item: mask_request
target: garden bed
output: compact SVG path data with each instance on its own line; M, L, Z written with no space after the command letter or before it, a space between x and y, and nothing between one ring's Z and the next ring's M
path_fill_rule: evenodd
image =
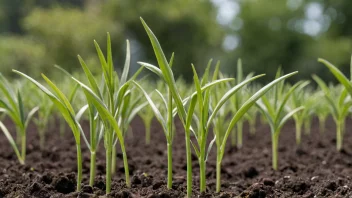
M273 171L271 160L271 139L269 127L265 125L257 124L257 133L250 137L246 124L244 128L244 137L243 148L239 149L230 146L230 140L224 156L222 171L222 184L221 193L215 193L215 152L212 153L207 163L207 192L200 197L280 197L352 197L352 184L350 176L352 175L352 138L348 133L352 130L351 119L346 122L346 132L344 148L340 153L336 151L335 126L332 119L328 119L326 125L326 132L323 136L319 133L317 120L313 119L311 134L303 136L301 148L297 148L295 141L295 130L293 121L288 122L282 130L279 143L279 171ZM60 137L58 128L53 125L48 133L47 142L43 151L39 149L39 143L35 126L31 125L28 130L27 153L26 165L20 165L12 149L2 133L0 137L0 197L34 197L38 198L51 197L94 197L105 196L105 158L102 143L97 158L97 175L94 187L88 187L89 165L89 153L82 140L83 164L83 172L84 178L81 192L75 192L76 180L75 175L77 171L75 144L72 134L68 128L64 137ZM113 176L112 191L108 197L184 197L186 192L186 162L184 134L180 123L176 123L177 127L173 148L173 159L174 177L172 190L166 190L167 166L166 142L163 132L156 122L152 125L151 142L149 146L145 144L144 127L141 120L137 118L131 123L133 130L128 133L126 141L131 177L132 188L126 188L124 181L124 171L121 157L118 151L117 162L117 173ZM193 154L193 165L194 185L193 196L198 198L198 161ZM4 123L9 125L9 120ZM82 125L87 127L88 123ZM10 132L13 127L9 127Z

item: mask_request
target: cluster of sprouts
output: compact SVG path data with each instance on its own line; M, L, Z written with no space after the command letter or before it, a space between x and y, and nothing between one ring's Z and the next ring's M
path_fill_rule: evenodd
M106 54L103 53L98 43L94 42L101 66L101 75L94 76L82 57L77 57L83 71L81 76L72 75L57 65L58 71L69 80L61 86L42 74L43 83L19 71L13 71L35 85L28 90L33 94L33 100L23 100L21 89L12 85L0 74L0 90L3 97L0 101L0 110L12 120L16 127L16 138L13 138L6 126L0 121L0 127L13 149L21 164L25 164L26 150L26 129L31 117L38 128L40 148L44 149L46 142L46 132L50 123L56 121L50 116L54 113L61 123L66 123L71 130L76 143L77 159L77 191L80 191L82 182L82 160L81 145L85 144L90 152L90 174L89 185L93 186L96 174L96 157L100 143L104 144L106 160L106 193L110 193L112 176L116 170L117 161L116 157L117 147L120 147L125 173L126 186L131 188L129 167L125 141L131 121L138 115L145 126L145 144L151 144L152 135L151 126L154 118L160 123L166 139L167 161L167 188L171 190L173 181L173 162L172 157L175 132L175 117L179 117L184 130L187 171L187 198L192 196L192 152L197 157L199 166L200 193L206 191L206 172L208 156L212 148L216 148L216 192L221 191L221 167L229 137L232 145L239 149L245 144L242 139L244 122L248 123L251 135L255 135L257 117L270 126L270 133L272 140L272 165L274 170L278 169L278 151L279 137L284 125L292 117L296 127L296 142L298 147L301 143L302 133L309 135L312 118L318 117L320 125L320 132L324 133L324 122L330 114L336 122L337 151L342 149L345 130L345 119L349 114L352 103L352 80L347 78L335 67L325 60L318 60L326 65L342 85L328 85L317 76L313 76L313 80L319 85L318 89L313 89L310 81L300 81L294 84L289 84L284 80L298 73L294 72L284 75L282 70L278 69L275 79L266 85L260 85L254 82L265 74L243 74L241 60L238 61L236 78L227 78L220 72L220 61L215 64L210 60L203 75L199 76L194 65L190 65L193 70L193 84L187 85L184 81L175 79L172 69L175 56L173 54L167 59L156 37L146 23L141 19L143 25L152 44L158 66L143 62L137 62L142 67L134 74L129 76L130 60L130 48L127 40L126 57L121 76L114 69L110 37L108 33ZM158 76L157 83L151 83L145 78L137 80L142 69L150 71ZM80 119L89 120L89 133L84 133ZM325 97L325 101L315 102L320 97ZM338 103L333 99L338 98ZM42 103L34 103L38 100Z

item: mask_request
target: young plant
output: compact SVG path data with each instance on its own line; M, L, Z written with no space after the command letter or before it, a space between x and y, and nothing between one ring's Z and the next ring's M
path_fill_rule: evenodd
M325 124L326 120L330 113L329 105L326 100L320 100L321 96L322 97L325 97L325 93L321 90L315 90L314 93L314 97L316 101L320 99L319 103L316 103L314 106L314 110L315 114L318 118L319 126L319 130L320 134L324 134L325 132Z
M151 124L153 120L154 116L155 118L154 113L152 107L149 105L148 105L138 113L138 114L142 120L144 124L145 130L145 142L148 146L150 144L151 134Z
M141 17L142 23L149 37L154 50L157 61L160 68L154 66L147 63L140 62L138 63L159 76L166 84L176 105L177 111L184 128L185 132L186 153L187 165L187 197L191 197L192 193L192 169L191 146L191 141L190 137L191 133L191 123L194 109L196 104L197 98L195 93L188 97L184 100L181 99L180 93L177 88L173 73L169 64L165 57L165 56L157 39L153 33ZM228 80L229 79L224 79L211 83L210 83L201 88L202 93L203 92L218 83ZM184 103L190 102L188 110L186 109Z
M340 83L344 86L347 93L352 97L352 81L351 83L352 77L352 58L351 56L350 71L350 79L347 78L339 69L329 62L323 59L320 59L319 57L318 62L319 62L323 63L330 71ZM337 145L337 149L340 150L342 146L342 136L340 135L336 135L340 138L336 140L339 141L341 145ZM346 108L349 108L349 105L346 105ZM337 111L335 110L335 115ZM341 103L341 102L342 101L338 102ZM340 98L342 97L341 95ZM339 112L342 113L344 112ZM339 133L341 133L340 131Z
M197 101L202 99L197 99L197 95L200 95L200 92L204 93L211 87L222 82L228 81L230 79L223 79L212 82L207 84L201 88L197 87L197 92L193 94L184 101L182 100L178 91L176 85L172 71L167 61L159 43L157 39L153 33L144 21L145 20L141 19L143 25L149 37L153 47L160 69L156 67L146 63L139 63L153 72L157 74L160 78L164 80L170 90L176 105L178 114L183 125L185 130L186 149L187 167L187 197L191 197L192 191L192 170L191 147L191 143L190 136L192 127L191 126L192 119L194 114L193 114ZM237 122L258 99L268 90L278 82L296 73L291 73L276 80L266 86L259 91L248 100L242 106L231 121L228 129L222 139L221 143L219 147L220 153L217 164L221 165L221 161L223 156L227 139L232 129ZM207 125L209 129L213 118L209 118ZM189 107L187 112L184 103L189 102ZM244 85L241 85L232 89L237 89ZM219 108L223 105L219 102ZM212 113L213 117L217 113ZM219 167L219 175L221 169ZM235 90L231 90L232 93ZM213 110L217 112L219 110ZM228 96L223 96L226 98ZM220 184L220 178L219 181Z
M16 132L17 144L5 125L0 121L0 127L3 132L14 150L17 157L21 165L25 164L26 154L26 130L30 121L32 117L38 109L38 107L33 108L26 116L25 113L23 102L21 94L18 89L16 95L14 89L10 85L6 78L0 73L0 90L2 93L4 99L0 99L0 111L4 113L10 117L16 127Z
M231 142L233 146L236 144L237 148L241 148L243 143L243 125L244 119L242 119L238 121L236 125L236 129L232 131L232 138ZM231 88L232 86L240 84L244 79L247 79L251 78L254 75L252 74L247 75L245 78L243 76L242 62L241 59L238 59L237 66L237 73L235 83L231 85L231 82L228 82L228 87ZM232 106L231 109L233 113L237 112L243 102L247 98L244 98L244 94L242 93L236 93L235 95L230 98Z
M322 79L315 75L313 75L313 79L314 79L325 94L325 97L328 104L331 110L331 113L334 119L336 126L336 147L338 151L341 151L343 143L344 130L345 126L345 120L347 116L352 105L352 101L348 94L347 90L343 87L337 87L336 91L338 92L336 93L332 92L335 90L329 88ZM335 102L337 97L339 102Z
M273 90L273 94L268 98L265 94L260 100L256 102L257 106L265 116L269 124L271 132L272 142L272 165L274 170L278 170L278 148L279 136L281 132L281 129L288 120L296 113L305 109L302 106L291 110L285 115L285 106L290 97L295 90L303 87L300 87L301 83L297 83L287 90L284 90L284 81L281 81ZM276 76L278 80L281 75L281 70L279 69Z
M81 142L80 138L82 133L85 141L86 139L79 124L77 119L76 114L71 104L67 98L61 90L48 78L43 74L42 75L43 78L47 83L53 92L50 91L44 86L32 78L27 75L16 70L12 70L16 73L24 77L33 83L48 96L55 105L55 106L61 113L64 118L71 129L73 133L75 139L77 152L77 191L80 191L81 187L82 175L82 161L81 146Z
M296 113L292 116L295 122L296 134L296 144L300 146L301 140L301 132L304 122L305 124L305 119L307 119L310 109L310 106L307 106L308 95L306 94L305 93L303 88L307 86L310 82L308 81L301 81L299 87L293 91L289 105L291 109L295 109L300 107L304 105L305 109Z
M250 108L246 114L244 116L244 120L247 121L249 128L249 132L251 136L255 135L256 131L256 125L258 114L258 109L256 108ZM251 98L249 97L255 93L255 92L259 90L259 87L255 85L253 85L250 87L245 91L242 93L246 96L243 98Z
M223 132L224 126L220 127L214 127L215 140L216 146L217 152L216 150L217 155L216 164L216 191L220 193L221 183L221 167L222 161L225 151L227 140L231 133L234 127L242 118L256 102L258 100L268 91L273 87L279 83L283 82L287 78L297 73L296 71L276 79L260 89L256 92L240 106L237 112L235 112L227 127ZM256 77L252 77L252 78L245 80L227 92L232 93L229 91L236 89L245 85L249 82ZM213 112L214 118L210 118L206 126L210 127L211 122L218 123L217 119ZM228 94L225 94L218 104L214 109L215 113L221 106L222 100L228 96Z
M134 106L131 100L131 92L130 87L131 83L138 75L141 71L141 69L134 74L130 80L127 80L130 63L130 56L129 43L127 40L127 51L125 65L120 79L114 70L114 68L112 59L110 35L108 33L107 42L107 57L105 57L96 41L95 46L101 63L104 82L103 81L104 87L103 91L99 89L97 82L91 72L82 59L80 59L82 67L88 80L89 86L74 78L73 79L80 85L83 90L87 100L89 108L95 109L104 125L104 144L106 151L106 194L110 193L111 189L111 178L113 162L113 151L118 140L122 154L125 173L126 186L129 187L131 186L129 174L129 170L125 145L124 135L125 127L132 119L140 109L136 108L130 108ZM104 94L104 89L107 92L105 97Z
M208 73L207 71L203 77L202 82L199 79L194 67L192 66L194 74L194 82L196 86L196 97L198 110L196 110L199 116L196 116L197 124L195 135L197 145L192 143L196 154L198 158L200 169L200 192L205 192L206 188L206 165L207 157L211 148L213 144L216 140L217 136L212 140L207 149L207 139L208 133L210 128L213 123L213 119L216 117L218 112L230 97L237 93L241 88L250 82L264 75L259 75L246 80L238 84L226 92L221 98L215 106L215 108L209 113L211 109L211 105L210 101L213 94L212 89L208 89L203 92L201 90L201 86L204 86L207 81L208 77Z
M46 133L48 129L51 114L54 108L54 105L48 97L41 91L37 89L34 89L34 94L32 94L37 96L36 101L42 101L39 105L38 116L33 118L33 122L36 124L39 136L39 145L41 150L43 150L45 145L45 139Z
M90 174L89 185L93 187L95 179L96 171L96 152L97 154L99 144L103 136L104 127L102 122L99 116L97 111L94 107L94 106L88 104L84 104L80 109L75 117L78 123L79 128L82 133L84 134L82 128L79 124L80 119L88 109L89 131L89 143L87 140L85 136L85 135L83 135L85 142L87 146L90 151ZM77 83L70 95L69 100L71 104L77 92L78 85ZM58 66L55 66L70 78L70 79L74 77L66 71L62 68ZM79 61L83 68L87 68L87 66L81 57L78 54L78 57Z

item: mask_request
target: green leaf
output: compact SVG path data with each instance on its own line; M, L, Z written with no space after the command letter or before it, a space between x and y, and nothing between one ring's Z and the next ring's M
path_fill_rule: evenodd
M199 150L195 144L194 144L192 140L190 140L192 146L194 150L197 157L199 158L200 154Z
M92 89L95 93L96 94L101 98L102 98L102 96L98 85L93 75L82 58L78 54L78 58L83 70L84 70L84 72L87 78L89 83L92 88Z
M88 108L90 106L87 104L85 105L81 108L80 108L75 117L76 120L79 121L80 121L83 115Z
M172 68L174 59L174 52L173 52L169 61L169 65L171 69Z
M125 62L121 78L120 84L124 84L127 80L129 70L130 66L130 44L128 40L126 40L126 55Z
M159 96L162 100L164 107L166 110L168 108L168 104L165 98L160 91L156 89L155 91L156 91ZM177 111L177 108L176 109Z
M166 122L165 120L156 106L153 101L149 96L148 94L137 82L133 81L133 82L136 86L137 88L141 90L148 102L154 113L156 118L157 118L159 122L162 126L165 134L167 138L166 130L167 132L167 127Z
M105 105L93 91L87 86L78 80L74 78L73 78L83 89L86 96L87 100L93 104L99 113L99 116L102 118L100 119L106 123L104 124L108 124L112 126L113 128L121 145L124 145L124 139L122 133L116 120L115 119L115 118L109 111Z
M336 117L339 117L340 113L338 107L337 107L335 102L331 96L329 89L325 83L322 79L315 75L312 76L312 77L317 83L322 90L325 94L325 97L328 103L332 109L333 113Z
M256 105L257 107L263 114L267 120L271 129L274 129L275 125L274 127L274 122L272 118L275 118L271 116L268 111L267 108L261 100L257 100L259 101L256 101Z
M10 144L15 152L16 155L19 160L19 161L23 161L23 160L17 146L15 141L14 140L12 136L9 132L6 126L0 121L0 127L3 132L8 140Z
M159 78L165 81L166 82L163 75L162 71L157 67L151 64L143 62L136 62L139 64L144 67L146 67L146 68L154 73L159 76Z
M240 89L244 86L258 78L259 78L265 75L266 74L261 74L263 75L260 75L253 77L238 84L234 87L225 93L219 101L213 111L209 119L208 120L207 124L207 128L209 128L213 120L220 109L225 103L225 102L229 100L230 97L234 94Z
M12 90L6 78L0 73L0 81L3 81L0 84L0 88L2 91L5 97L10 104L13 110L16 110L17 108L17 106L15 100L16 96L14 92Z
M231 131L237 122L237 121L241 119L244 114L248 111L250 107L252 107L255 102L260 98L269 90L278 83L282 82L284 80L289 77L298 73L299 72L293 72L276 79L262 88L258 91L243 104L231 120L229 125L227 129L222 143L222 147L224 147L226 144L227 139L231 132Z
M130 113L127 120L127 124L131 123L132 121L139 112L148 105L148 102L145 102L141 104L134 108L133 109Z
M188 111L186 121L186 129L190 129L192 121L192 116L193 118L194 111L197 101L197 95L193 95L195 96L191 97L191 101L189 107L188 106Z
M214 144L216 140L216 135L214 135L214 137L210 143L209 144L208 149L206 155L205 161L209 160L208 159L208 157L212 147Z
M24 126L26 127L24 128L27 128L29 124L30 121L34 115L39 109L38 105L37 107L34 107L28 114L25 120Z
M211 64L213 60L214 59L211 59L209 60L204 73L201 81L201 85L204 86L208 81L210 70Z
M217 61L217 64L216 64L212 79L213 81L217 80L219 75L220 61Z
M100 48L97 42L94 39L94 44L96 48L97 53L101 64L105 80L105 83L109 92L110 95L114 93L113 92L111 85L114 83L112 82L111 81L111 75L113 75L109 73L110 70L103 53Z
M177 106L180 118L184 125L186 124L184 122L186 118L186 111L183 105L181 98L177 89L173 73L166 59L159 42L154 34L144 21L142 18L140 18L143 25L148 35L153 47L158 64L162 72L164 79L167 83L170 90Z
M24 127L25 119L24 110L22 98L20 93L18 90L17 94L18 102L18 106L19 112L21 123L21 127Z
M74 120L74 116L73 116L65 105L52 93L45 87L35 80L27 75L16 70L14 70L12 71L24 77L30 81L34 84L40 89L48 96L58 109L61 113L64 118L72 130L74 136L77 144L81 143L80 142L80 138L78 129Z
M73 76L66 70L60 66L58 65L54 65L54 67L58 69L63 72L63 73L69 77Z
M290 112L285 116L282 118L277 128L279 129L276 131L280 131L280 130L287 121L295 114L300 111L304 109L303 105L302 107L299 107L295 109Z
M274 108L276 108L272 105L271 104L268 98L264 95L263 95L261 99L261 100L266 108L267 111L270 116L273 117L273 118L279 116L276 113Z
M319 58L318 61L319 62L323 63L330 71L340 83L344 85L344 86L351 96L352 96L352 86L350 80L346 78L344 74L337 68L329 62L323 59Z
M275 125L279 123L280 116L282 112L283 111L285 106L291 95L295 90L298 90L303 89L305 84L304 85L302 81L298 82L287 91L284 98L281 103L276 113L276 120L275 118L274 123Z
M111 84L110 86L113 88L114 86L114 71L112 55L111 43L111 39L110 34L111 33L107 32L107 65L109 77L110 80L109 80ZM112 93L114 93L113 91Z
M73 108L70 103L69 101L59 88L49 79L43 74L42 75L42 76L44 79L53 90L56 94L59 99L64 105L65 103L65 106L72 115L74 115L75 114Z

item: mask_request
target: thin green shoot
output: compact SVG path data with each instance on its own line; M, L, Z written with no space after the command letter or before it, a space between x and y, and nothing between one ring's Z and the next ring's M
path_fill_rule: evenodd
M26 130L31 119L38 109L38 107L34 107L26 116L25 113L21 92L18 90L16 95L14 89L10 85L6 78L0 73L0 90L3 95L3 99L0 99L0 111L4 113L10 117L16 127L16 137L18 138L18 142L15 141L4 124L0 121L0 126L7 139L14 150L17 157L21 165L25 164L26 154Z
M343 150L342 149L345 124L345 120L349 113L349 109L350 109L352 105L352 101L348 94L347 90L344 88L336 89L337 93L335 93L328 87L324 81L317 76L313 74L313 78L317 83L321 89L325 94L325 98L327 102L327 103L331 110L330 110L335 122L336 126L336 149L339 151ZM338 98L338 102L335 102L336 98Z
M295 90L299 88L301 83L297 83L288 90L284 91L283 85L284 87L284 80L275 87L272 97L268 98L265 94L256 104L266 118L269 124L271 133L272 143L272 166L274 170L278 170L278 150L279 138L282 128L287 121L295 114L300 111L304 109L302 106L288 111L285 115L285 106L291 95ZM277 73L277 78L281 77L281 70L279 69Z
M44 86L32 78L27 75L16 70L12 70L16 73L24 77L35 85L48 96L55 105L55 106L61 113L64 118L71 129L75 139L77 152L77 191L81 191L82 171L82 164L81 141L81 132L83 135L85 137L78 122L75 118L76 114L71 104L67 98L59 88L48 78L43 74L42 75L43 78L47 83L53 92L50 91Z

